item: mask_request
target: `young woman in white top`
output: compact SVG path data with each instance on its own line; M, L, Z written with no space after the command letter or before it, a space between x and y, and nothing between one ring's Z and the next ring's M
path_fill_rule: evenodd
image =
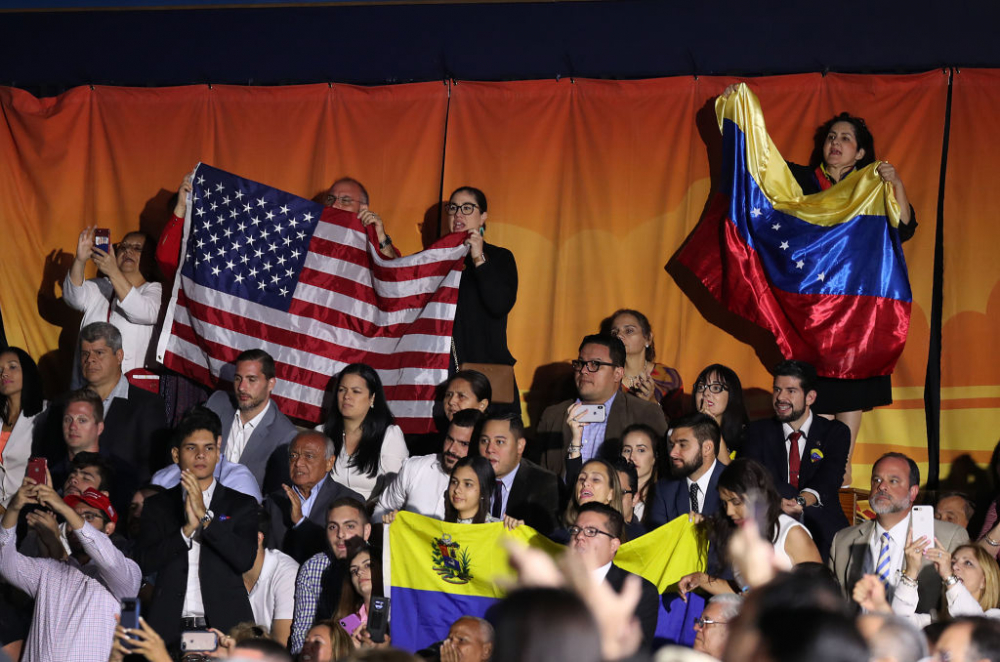
M35 418L43 409L43 390L41 377L35 362L23 349L13 347L0 350L0 504L5 508L23 481L31 451Z
M374 369L365 364L357 363L346 366L338 376L335 387L336 403L323 427L323 432L334 442L337 460L331 473L333 479L361 494L366 500L377 496L376 487L383 488L385 481L379 482L384 475L397 473L408 454L402 431L395 423L385 397L381 381Z
M752 460L738 457L720 475L718 490L724 510L700 521L698 527L698 536L709 543L710 572L698 572L685 576L678 584L682 595L697 588L711 594L733 593L735 588L744 588L738 576L735 581L736 587L731 583L719 578L723 564L731 564L728 549L730 538L746 520L754 518L757 511L761 536L772 544L777 561L783 565L792 566L806 562L822 563L820 554L808 531L802 524L782 513L780 497L775 488L771 476L763 466Z

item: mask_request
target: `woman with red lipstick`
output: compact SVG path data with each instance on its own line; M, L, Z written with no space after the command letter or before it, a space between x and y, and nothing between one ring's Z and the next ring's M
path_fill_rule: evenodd
M22 483L31 451L34 422L43 407L43 395L42 380L35 362L23 349L13 347L0 350L0 438L0 506L5 508Z
M743 588L743 582L739 576L732 582L720 578L725 568L733 565L728 553L729 541L738 528L755 520L762 537L773 545L775 558L788 567L806 562L822 563L819 552L808 531L804 526L781 511L781 500L770 475L764 467L753 460L738 457L721 474L718 485L719 496L724 509L698 523L698 537L708 544L709 554L708 572L696 572L682 578L678 585L682 595L698 588L710 594L730 593Z

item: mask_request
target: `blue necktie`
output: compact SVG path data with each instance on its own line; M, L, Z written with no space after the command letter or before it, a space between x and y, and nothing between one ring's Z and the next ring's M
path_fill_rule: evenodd
M890 547L889 548L890 534L886 532L881 535L882 540L882 544L876 567L876 573L883 585L888 587L889 583L889 575L891 562Z

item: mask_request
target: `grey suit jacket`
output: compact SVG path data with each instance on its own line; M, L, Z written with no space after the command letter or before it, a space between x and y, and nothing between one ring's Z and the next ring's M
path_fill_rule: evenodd
M288 466L287 447L298 431L286 416L280 412L275 402L271 401L271 405L260 423L252 433L239 459L239 463L250 469L261 488L262 494L267 494L279 488L288 478ZM231 394L223 391L216 391L205 404L220 417L222 424L222 453L224 457L230 429L236 412Z
M829 564L842 588L846 598L852 600L853 588L864 572L869 549L869 543L875 527L875 521L870 521L855 526L843 529L836 534L830 551ZM916 612L921 613L928 613L939 606L941 597L941 578L931 563L925 559L918 575L918 602ZM952 523L935 520L935 536L949 552L970 541L966 530Z

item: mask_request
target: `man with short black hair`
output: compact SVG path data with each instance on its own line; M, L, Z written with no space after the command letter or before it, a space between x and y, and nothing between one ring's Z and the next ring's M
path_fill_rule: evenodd
M345 497L350 497L363 502L361 495L337 482L329 474L336 459L333 442L322 433L314 430L307 430L297 434L289 447L288 458L288 469L291 485L283 485L268 496L263 506L270 516L271 535L267 543L269 549L280 549L300 564L327 548L327 510L331 504Z
M531 456L540 458L540 465L559 476L564 476L567 457L580 458L584 462L596 456L604 443L620 441L624 428L636 423L648 424L660 437L667 431L667 423L663 412L657 403L646 401L620 390L625 364L625 349L621 340L614 336L602 334L587 335L580 345L577 360L572 361L578 398L547 407L537 425ZM603 405L605 416L603 420L583 425L579 439L574 438L574 428L569 423L579 410L579 405Z
M775 412L775 418L752 422L747 428L743 443L743 456L757 461L770 471L782 500L781 506L784 513L803 522L812 535L823 559L827 560L834 535L849 524L839 501L839 492L845 473L850 446L850 430L844 423L812 414L811 405L816 401L816 372L813 366L803 361L785 360L774 368L772 404Z
M169 646L176 647L182 630L213 627L225 632L238 623L253 620L253 614L242 575L253 566L257 548L256 502L252 498L218 484L213 475L220 455L221 423L213 411L199 405L186 414L177 427L172 455L181 470L181 485L146 499L135 554L145 574L158 573L156 587L147 620Z
M440 453L411 457L405 460L398 474L381 495L373 515L375 522L390 523L398 510L403 510L442 520L445 515L445 494L448 488L451 470L458 461L468 455L470 446L473 442L474 430L483 417L479 409L465 409L455 413L444 436Z
M549 534L556 526L558 502L558 480L555 475L523 457L524 449L526 444L523 423L519 415L511 413L495 413L486 417L481 425L478 448L479 454L490 462L494 470L496 482L491 505L491 514L499 519L506 515L520 520L544 534Z
M278 550L267 547L271 533L271 517L261 508L258 512L258 539L257 552L254 563L250 570L243 573L243 579L248 593L256 624L268 629L273 640L285 645L289 639L294 611L294 588L299 565L294 559Z
M686 513L697 513L705 517L713 514L719 509L718 483L720 475L726 467L717 458L721 437L719 425L712 416L700 412L687 415L675 421L668 440L671 476L662 478L657 483L649 516L649 526L658 527Z
M574 524L569 528L570 540L570 549L580 554L586 568L599 578L607 581L619 593L630 573L613 564L614 557L622 543L624 528L624 520L619 512L606 504L590 501L581 506ZM635 617L639 619L643 634L643 648L648 652L651 648L658 618L659 594L655 586L644 578L640 578L642 586L641 598L635 610Z

